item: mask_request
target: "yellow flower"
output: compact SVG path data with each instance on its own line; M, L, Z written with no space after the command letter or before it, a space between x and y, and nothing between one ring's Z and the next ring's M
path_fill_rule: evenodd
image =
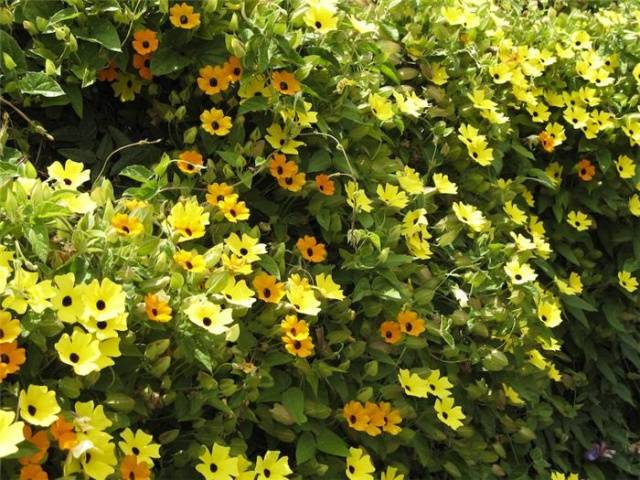
M200 116L200 119L202 123L202 128L211 135L224 136L230 132L232 127L232 122L230 117L224 115L224 111L214 108L208 110L204 110Z
M261 455L257 457L255 466L256 480L287 480L289 475L293 473L289 466L287 456L280 457L280 452L268 450L263 458Z
M306 25L314 29L320 33L325 34L337 28L337 20L335 9L329 7L331 4L321 2L310 4L306 11L303 18Z
M400 92L394 91L393 94L395 100L399 111L405 114L415 117L419 117L424 109L426 109L429 105L428 101L417 96L416 92L412 90L410 92L404 95Z
M145 309L148 319L155 322L165 323L171 320L172 316L172 309L168 303L169 298L161 292L156 294L149 293L144 297Z
M460 406L454 406L454 399L450 397L436 399L434 406L434 408L437 414L437 418L454 430L456 430L463 426L462 420L466 418Z
M90 170L84 170L84 164L67 159L63 168L61 163L57 161L53 162L47 169L50 178L56 181L57 185L63 188L76 190L81 185L90 179Z
M400 369L399 371L398 378L401 385L407 395L422 398L427 398L429 391L429 382L421 377L417 374L413 373L406 369Z
M320 302L316 297L314 291L308 286L297 284L291 281L289 281L287 285L287 294L286 292L287 299L297 312L301 314L315 316L320 312Z
M295 135L291 137L290 132L286 132L279 124L275 123L268 127L267 130L268 135L265 136L266 139L273 148L285 154L295 155L299 154L297 148L304 145L304 142L295 140Z
M15 272L13 280L8 285L4 293L8 296L3 300L2 305L5 309L10 309L20 314L24 314L28 306L33 312L40 313L52 306L50 299L55 296L56 292L51 280L45 280L38 282L38 272L30 272L21 268Z
M285 319L281 320L280 327L284 335L296 340L302 340L309 337L309 328L307 323L303 320L298 319L297 315L286 315Z
M368 102L370 108L372 113L380 120L384 122L390 120L394 116L392 105L390 101L386 98L376 93L369 95Z
M93 316L84 317L81 321L82 325L91 333L95 335L100 340L117 337L119 332L127 330L127 321L128 313L117 314L117 315L101 319L100 320Z
M259 239L243 233L241 237L235 233L231 233L225 240L224 243L229 250L236 255L244 259L247 263L252 263L260 260L260 255L266 254L266 245L262 243L259 243Z
M537 277L537 275L533 269L526 263L521 264L515 256L514 258L505 265L504 269L509 277L511 282L515 285L519 285L530 282L534 281Z
M160 445L153 442L153 436L139 429L134 433L130 428L126 428L119 434L123 441L122 441L117 444L125 455L134 455L138 461L146 463L151 467L153 466L153 459L160 458Z
M210 451L206 447L204 451L199 457L201 463L195 467L198 472L202 474L205 480L226 480L235 479L239 473L238 465L239 461L238 457L234 457L230 456L230 448L214 443Z
M137 76L125 73L121 73L116 81L110 84L114 92L114 96L119 97L121 102L125 102L134 100L136 94L140 93L142 86L142 81Z
M628 207L631 214L635 216L640 216L640 197L638 194L634 194L629 198Z
M241 221L248 220L250 215L250 210L246 206L245 201L238 201L237 195L229 195L222 201L217 204L218 207L228 221L234 223Z
M520 209L517 205L510 201L508 201L503 208L503 210L515 224L520 225L524 225L527 220L527 216L525 212Z
M245 279L237 281L232 277L221 292L224 296L228 303L249 309L255 301L254 297L255 293L254 291L247 287Z
M144 227L142 223L138 218L122 213L117 213L112 217L111 224L114 229L121 235L131 237L139 235L144 232Z
M373 480L374 478L372 474L375 473L375 468L371 459L371 458L363 449L359 448L349 447L349 454L346 461L346 475L349 480Z
M352 181L348 181L346 186L347 204L353 208L356 212L361 211L367 212L371 212L373 208L371 200L367 196L364 190L358 188L358 184Z
M22 442L25 439L23 431L25 425L24 422L19 421L15 421L15 412L2 409L0 411L0 459L1 459L18 451L18 444Z
M567 222L578 231L584 231L589 229L593 222L587 215L580 211L571 211L567 216Z
M568 279L569 280L565 281L557 277L554 279L561 293L568 295L577 295L582 293L583 287L580 275L575 272L571 272Z
M300 340L291 337L287 335L282 337L282 341L283 341L285 345L285 349L291 354L303 358L305 358L313 354L314 348L313 342L310 337L306 337Z
M411 195L414 195L422 193L424 189L424 187L419 174L412 168L406 165L403 170L399 171L395 174L397 178L401 188Z
M83 301L85 308L85 315L94 319L99 323L98 328L101 328L100 322L108 320L124 313L126 319L125 305L126 299L126 295L121 286L115 283L108 278L104 278L101 282L96 279L86 286Z
M175 204L172 208L170 214L167 219L171 229L179 235L178 241L181 242L203 237L205 233L205 226L209 224L209 213L204 210L194 199L188 199Z
M445 84L449 78L446 69L443 65L435 64L431 66L431 74L430 81L436 85L440 86Z
M376 192L381 201L390 207L402 209L408 204L408 199L406 194L404 191L400 191L398 187L394 185L388 183L383 187L380 183L377 187Z
M82 315L84 311L84 305L83 301L84 291L84 285L75 285L75 274L71 272L63 275L58 275L53 278L56 286L55 294L51 300L52 307L56 312L59 319L66 323L72 323L78 320Z
M458 193L458 189L455 183L450 181L448 176L444 174L438 173L434 173L432 178L437 192L443 194L447 194L454 195Z
M537 311L538 318L549 328L553 328L559 325L562 321L561 310L557 304L553 302L543 302L538 304Z
M498 84L502 84L507 82L511 80L511 68L507 65L503 63L489 66L489 73L494 83Z
M26 390L21 390L19 397L19 406L21 418L32 425L46 427L54 423L57 419L61 409L56 399L55 391L51 391L45 386L30 384Z
M514 405L519 406L525 403L520 396L517 391L508 385L502 382L502 388L506 398Z
M427 389L427 394L430 394L442 399L449 397L451 394L449 390L453 387L446 376L440 376L440 371L436 369L437 370L432 370L428 377L426 378L425 382Z
M12 318L12 315L8 312L0 311L0 343L10 343L14 341L20 334L22 330L20 321Z
M184 250L178 250L173 256L174 261L182 268L193 273L203 273L206 269L206 265L204 257L196 252L195 250L188 251Z
M483 139L477 139L467 146L469 154L473 160L477 163L482 166L487 166L491 164L493 160L493 149L488 147L486 141Z
M198 27L200 24L200 13L194 13L194 8L186 3L184 3L173 5L169 10L171 23L176 27L184 29L192 29Z
M548 176L556 188L560 185L562 181L562 177L563 167L557 162L553 162L549 164L545 170L546 175Z
M323 297L336 300L343 300L345 297L340 285L336 284L333 279L331 274L326 274L322 273L315 276L316 286L322 295Z
M77 375L84 376L98 369L96 362L100 356L99 343L97 339L92 335L85 333L80 328L75 328L71 336L66 333L63 334L55 345L55 348L59 355L61 361L71 366Z
M591 41L590 36L585 30L580 30L573 33L570 38L571 44L574 48L579 49L588 50L592 48L592 44Z
M454 213L459 221L469 226L473 230L477 232L482 231L489 223L482 213L474 206L460 202L455 202L452 206Z
M397 468L390 466L388 466L386 471L382 473L381 478L381 480L405 480L404 474L398 473Z
M636 166L632 159L625 155L620 155L615 163L618 172L621 178L625 179L634 178L636 171Z
M207 300L194 300L191 304L185 311L190 321L196 325L205 329L214 335L220 335L226 333L230 327L228 327L233 321L231 309L223 309L218 305Z
M486 142L486 138L484 135L480 134L478 129L469 124L461 124L458 130L459 134L458 137L463 144L469 146L475 142L482 141Z
M619 285L632 294L638 287L639 281L629 272L625 270L618 272L618 279Z

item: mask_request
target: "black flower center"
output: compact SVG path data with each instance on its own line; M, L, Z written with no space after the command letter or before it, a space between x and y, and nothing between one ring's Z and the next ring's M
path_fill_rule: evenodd
M269 469L265 469L263 473L266 478L269 478L271 474L271 473Z
M210 463L210 471L213 473L217 472L218 468L216 464L212 463L211 465Z
M72 304L72 297L68 295L62 298L62 306L67 307L71 306Z
M70 361L73 363L77 363L79 361L79 357L78 354L74 353L71 353L69 357Z
M405 328L407 332L413 331L412 330L413 327L411 323L407 323L407 326L406 324Z
M125 226L122 227L123 232L128 233L126 234L130 233L130 231L129 227L125 225Z
M186 15L182 15L180 18L180 23L183 24L187 24L188 22L188 17Z
M316 21L315 23L315 27L319 29L323 26L322 25L320 21Z
M314 253L312 248L308 248L307 251L307 255L311 257L312 255L313 257L313 253Z
M263 296L267 298L269 298L271 296L271 292L269 288L265 288L263 291Z
M105 320L101 321L98 321L96 325L98 329L102 330L106 329L107 325L107 321L103 321Z
M301 348L301 342L297 340L295 340L293 344L294 348L297 350Z
M3 338L4 338L5 334L3 329L0 328L0 339Z
M448 419L449 415L447 412L442 412L442 415L445 420Z
M149 47L150 45L148 41L146 41L146 40L142 42L142 45L144 49L150 48Z
M239 76L240 75L242 71L240 67L236 67L235 69L234 67L233 73L235 76Z
M209 81L209 85L212 87L216 87L218 84L218 80L215 78L210 78Z
M192 231L190 228L186 228L185 231L185 233L189 236L191 236L193 232Z
M140 450L136 447L133 447L132 449L132 453L137 456L138 455L140 454Z
M281 175L283 172L283 167L279 166L278 165L277 170L278 175Z
M213 121L211 125L213 130L215 130L219 129L220 126L218 122L217 121Z
M240 250L240 254L243 256L247 255L248 254L248 250L245 248L241 248Z
M393 334L390 330L388 330L385 335L386 335L387 338L391 338Z
M279 85L280 89L284 91L288 90L289 86L288 85L285 81L281 81Z
M191 270L193 268L193 264L189 261L188 260L185 264L185 265L188 270Z
M157 308L153 308L151 311L153 317L154 315L154 317L158 315L158 311Z
M7 364L10 362L10 358L7 354L3 353L1 354L0 355L0 363Z
M351 464L348 468L349 472L352 474L356 473L355 472L355 467L352 465Z
M31 405L30 404L27 408L29 415L34 416L35 416L37 412L37 408L35 406Z
M355 415L351 415L349 418L350 423L355 424L357 419Z
M70 185L72 184L72 180L71 180L67 178L66 178L62 181L66 184L64 185Z
M106 307L106 303L101 299L96 302L96 308L101 311L105 309Z
M522 280L522 275L518 273L518 274L515 275L514 278L519 281Z
M213 323L212 322L211 318L207 317L204 317L202 321L203 324L208 327L209 326Z

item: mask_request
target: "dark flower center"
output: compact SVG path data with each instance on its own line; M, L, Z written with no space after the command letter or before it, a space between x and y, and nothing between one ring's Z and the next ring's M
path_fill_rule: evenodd
M413 327L411 323L407 323L407 326L406 324L405 328L407 332L413 331L412 330Z
M239 76L240 75L242 71L240 67L236 67L235 69L234 67L233 73L235 76Z
M445 420L448 419L449 415L447 412L442 412L442 415Z
M151 312L154 317L158 315L158 310L155 308L153 308Z
M209 81L210 86L212 87L216 87L218 84L218 80L215 78L210 78Z
M190 228L186 228L185 231L185 233L189 236L191 236L193 232L192 231Z
M353 474L355 473L355 467L352 465L351 464L348 468L350 473Z
M285 179L285 183L288 185L292 185L293 183L293 179L292 177L288 177Z
M289 88L287 83L283 81L281 81L279 85L280 89L284 91L288 90L288 88Z
M211 465L210 463L210 471L213 473L217 472L218 468L216 464L212 463Z
M128 226L123 226L122 229L124 232L128 234L129 232L130 234L130 230Z
M69 357L70 361L73 363L77 363L79 361L79 357L78 354L74 353L71 353Z
M301 342L297 340L295 340L293 345L296 350L301 348Z
M271 474L271 473L269 469L265 469L263 473L266 478L269 478Z
M311 257L312 255L313 257L313 253L314 253L312 248L308 248L307 251L307 255Z
M4 338L5 334L3 329L0 328L0 339L3 338Z
M215 130L219 129L220 126L218 122L217 121L213 121L211 125L213 130Z
M101 299L96 302L96 308L101 311L105 309L106 307L106 303L102 300Z
M71 296L67 295L68 296L63 297L62 301L62 305L65 307L68 307L72 305L72 300Z
M393 334L389 329L386 333L386 337L389 338L391 338Z
M514 277L515 279L519 281L522 280L522 275L520 274L516 274Z
M354 424L354 422L355 424L357 419L355 415L351 415L349 418L350 423Z
M245 248L241 248L240 250L240 254L244 256L248 254L248 250Z
M146 41L146 40L142 42L142 45L144 49L150 48L149 47L150 45L148 41Z
M180 23L183 24L187 24L188 22L188 17L186 15L182 15L180 18Z
M193 268L193 264L189 261L188 260L185 264L185 265L189 271L190 270Z
M202 321L203 324L208 327L209 326L212 324L212 320L208 317L204 317Z
M3 353L4 354L0 354L0 363L8 364L10 362L10 358L7 354Z
M278 165L277 170L278 175L281 175L283 172L283 167L279 166Z
M106 329L107 325L107 321L100 321L95 325L99 328L98 329L102 330Z
M263 296L267 298L271 296L271 292L269 288L265 288L263 291Z
M72 184L72 180L71 180L67 178L66 178L62 181L66 184L64 185L70 185Z
M315 27L319 29L323 26L322 25L321 22L317 21L315 23Z
M138 455L140 454L140 450L136 447L133 447L132 449L132 453L137 456Z
M29 415L34 416L37 412L37 410L35 406L31 405L29 405L27 409Z

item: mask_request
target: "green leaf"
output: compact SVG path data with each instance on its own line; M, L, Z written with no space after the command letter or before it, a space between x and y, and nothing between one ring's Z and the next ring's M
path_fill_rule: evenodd
M49 251L49 237L47 227L43 224L37 223L27 230L26 236L33 249L34 252L41 261L46 262Z
M241 154L233 151L219 151L218 154L225 162L233 167L238 168L242 167L245 163L244 159Z
M76 36L81 39L98 44L109 50L119 52L121 51L121 42L117 31L113 24L105 17L90 17L87 21L87 26L76 33Z
M316 451L315 438L311 432L303 432L298 439L296 446L296 463L299 465L311 459L315 456Z
M27 67L25 57L23 52L19 45L13 37L3 30L0 30L0 43L3 54L9 55L19 70L23 70ZM6 69L3 61L0 65L3 71Z
M121 176L127 177L132 179L143 183L155 177L154 173L148 168L142 165L129 165L120 171L119 174Z
M323 427L318 430L316 437L316 441L317 449L324 453L336 456L344 457L348 457L349 446L342 438L330 430Z
M261 96L254 96L243 101L240 105L238 109L238 114L242 114L250 112L265 111L268 107L268 98Z
M27 72L19 82L20 91L24 94L35 95L41 95L45 97L57 97L65 95L64 91L56 81L42 72Z
M310 173L314 172L318 172L327 170L331 165L331 158L329 154L326 150L318 150L310 158L308 166L305 170Z
M514 142L511 146L514 151L518 154L526 158L531 160L535 160L535 158L532 152L527 149L519 143Z
M581 298L577 296L563 296L563 302L566 304L578 309L593 312L598 311L595 307Z
M153 74L159 76L168 74L182 69L191 63L191 59L179 53L169 45L165 46L161 46L157 52L152 56L150 67Z
M297 424L303 424L307 422L307 418L304 412L304 393L300 388L292 387L285 391L282 395L281 401L292 417Z
M267 255L260 256L260 260L259 265L268 273L274 276L277 280L281 280L281 276L279 268L275 260L271 257Z
M6 456L2 458L6 459L17 459L31 456L40 451L39 447L32 443L25 440L18 444L18 450L12 454Z

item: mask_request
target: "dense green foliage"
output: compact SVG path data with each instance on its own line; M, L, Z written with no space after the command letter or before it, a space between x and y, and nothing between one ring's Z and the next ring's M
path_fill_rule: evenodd
M10 479L46 471L50 478L119 478L138 468L133 478L161 478L190 478L223 479L281 478L420 479L624 479L640 477L638 274L640 264L640 9L635 2L531 2L475 0L387 0L368 2L204 0L187 4L165 0L3 0L0 4L0 300L0 332L0 340L0 473ZM49 441L46 457L20 435L23 421ZM153 437L147 461L133 450L129 434L141 430ZM29 399L45 398L49 392L48 418L29 412ZM208 468L221 455L235 466L226 477ZM66 446L59 431L66 425L72 430ZM85 402L103 406L107 419ZM72 295L83 307L70 311Z

